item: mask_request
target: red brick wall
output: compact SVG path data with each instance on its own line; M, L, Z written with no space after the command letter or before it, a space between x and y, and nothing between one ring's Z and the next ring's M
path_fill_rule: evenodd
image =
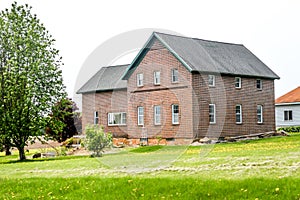
M192 89L191 84L192 76L180 62L166 49L156 40L154 44L129 79L127 84L128 86L128 133L131 138L140 138L142 133L142 127L137 125L137 106L144 106L144 125L149 138L161 137L166 138L193 138L193 134L192 97ZM172 104L179 104L179 125L172 125ZM161 121L161 125L154 125L154 105L160 105L162 109ZM179 83L172 83L171 78L171 70L174 68L178 69L179 75ZM160 86L154 85L154 71L160 71L161 82ZM137 87L137 73L143 73L144 81L144 87Z
M198 123L196 122L198 129L196 134L200 137L207 136L215 137L218 136L225 136L242 135L263 132L275 130L275 117L274 94L274 80L262 79L263 83L263 89L259 91L256 87L256 78L242 77L242 89L235 89L235 76L216 76L216 87L207 87L208 74L193 74L193 84L196 97L198 101L194 101L194 111L199 113ZM216 124L209 124L208 113L208 106L211 102L216 105ZM235 119L235 107L238 103L242 105L242 124L236 124ZM257 105L263 105L263 123L261 124L257 123L257 112L256 114Z
M113 91L104 92L96 93L88 93L82 95L82 116L83 132L88 124L94 124L94 111L98 111L99 120L99 124L104 126L104 130L107 132L112 132L115 137L119 137L123 136L127 134L127 126L108 126L108 113L115 112L127 112L127 90L117 90Z

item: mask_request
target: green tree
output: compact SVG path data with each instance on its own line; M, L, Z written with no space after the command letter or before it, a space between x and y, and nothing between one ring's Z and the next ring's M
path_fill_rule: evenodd
M95 153L93 155L97 157L101 157L102 156L102 152L105 147L107 147L111 146L112 142L112 134L110 133L105 133L102 126L98 125L88 125L85 130L86 134L86 138L84 142L84 143L88 150L92 151Z
M46 129L46 135L60 142L64 141L74 135L78 134L77 129L75 125L75 119L76 115L74 111L78 109L75 102L74 102L70 99L62 99L61 101L57 102L53 108L52 107L52 112L50 115L50 123L48 127ZM57 130L55 127L57 126L57 122L61 122L63 126L59 126Z
M0 12L0 134L1 140L5 140L12 147L16 147L19 151L19 156L20 160L26 159L24 149L28 144L30 136L40 136L49 122L49 118L45 117L51 113L51 109L55 103L66 97L66 93L63 83L61 70L59 69L62 64L61 58L58 50L53 47L55 41L37 17L36 15L31 14L31 7L27 5L18 5L15 1L10 8Z

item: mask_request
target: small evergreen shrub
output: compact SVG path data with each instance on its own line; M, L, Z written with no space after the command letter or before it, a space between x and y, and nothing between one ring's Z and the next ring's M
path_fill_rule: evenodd
M300 126L292 126L288 127L284 127L278 128L278 130L282 130L286 132L293 133L299 133L300 131Z

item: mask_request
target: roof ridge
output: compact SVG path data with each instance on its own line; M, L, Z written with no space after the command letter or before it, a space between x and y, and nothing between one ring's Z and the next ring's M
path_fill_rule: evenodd
M233 43L227 42L223 42L211 40L209 40L198 38L190 37L179 35L170 34L166 33L158 32L154 32L154 33L166 35L170 36L179 37L187 39L199 40L201 41L210 42L223 44L234 45L240 46L244 46L243 44Z
M120 64L118 65L104 66L100 67L103 68L108 68L119 67L123 67L131 65L129 64Z

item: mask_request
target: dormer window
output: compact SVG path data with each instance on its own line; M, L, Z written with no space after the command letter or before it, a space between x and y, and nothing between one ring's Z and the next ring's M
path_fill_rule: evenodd
M142 87L143 85L143 75L144 74L141 73L137 74L137 85L138 87Z

